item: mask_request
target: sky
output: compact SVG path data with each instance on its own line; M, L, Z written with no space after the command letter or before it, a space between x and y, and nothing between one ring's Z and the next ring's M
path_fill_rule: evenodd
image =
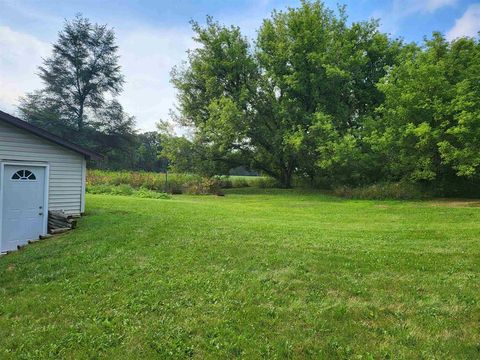
M289 0L133 0L30 0L0 0L0 110L19 115L16 109L19 97L42 87L37 68L51 52L51 48L66 20L80 13L94 22L107 24L115 30L122 69L126 82L124 90L119 99L127 112L135 117L139 131L151 131L160 119L168 120L170 110L175 106L175 90L170 83L170 70L186 59L186 51L195 46L189 21L194 20L203 23L208 14L225 25L239 25L245 35L253 39L263 19L269 17L273 9L279 10L298 6L301 1ZM381 30L395 37L399 37L408 42L421 42L425 36L431 36L433 31L440 31L449 39L465 36L475 36L480 30L480 0L326 0L326 5L335 10L338 3L346 5L350 22L373 18L379 19Z

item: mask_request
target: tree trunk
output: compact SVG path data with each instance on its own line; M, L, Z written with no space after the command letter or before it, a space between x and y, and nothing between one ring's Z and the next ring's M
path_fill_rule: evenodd
M279 178L282 187L287 189L292 187L292 171L290 165L287 165L281 169L280 180Z
M77 122L77 127L79 132L82 132L83 130L83 119L84 109L84 105L83 101L80 105Z

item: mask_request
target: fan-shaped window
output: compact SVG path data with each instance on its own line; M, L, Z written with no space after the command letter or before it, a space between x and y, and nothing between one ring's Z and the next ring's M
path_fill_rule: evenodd
M36 176L31 171L27 170L18 170L17 172L12 175L11 179L14 180L36 180Z

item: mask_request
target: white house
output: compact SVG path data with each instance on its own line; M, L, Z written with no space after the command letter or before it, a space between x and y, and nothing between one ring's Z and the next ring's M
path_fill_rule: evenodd
M17 246L22 245L47 233L48 210L62 210L69 214L79 215L85 211L85 200L86 160L91 159L100 159L99 155L8 114L0 111L0 252L15 250Z

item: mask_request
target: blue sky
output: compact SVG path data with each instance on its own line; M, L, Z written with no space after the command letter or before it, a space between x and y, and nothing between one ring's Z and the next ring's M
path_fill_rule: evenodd
M279 10L298 5L300 1L286 0L239 0L235 1L205 0L188 1L184 0L164 1L145 0L141 1L125 0L110 1L88 0L44 1L0 0L0 109L14 113L20 96L42 86L35 72L43 57L48 56L51 46L63 24L64 19L72 18L78 12L96 22L106 23L115 28L121 55L121 62L127 83L120 99L126 110L136 117L139 130L152 130L159 119L167 119L169 111L174 105L175 97L174 90L169 82L169 70L185 58L185 51L193 46L189 20L204 21L206 15L211 15L222 23L239 25L247 36L253 38L263 18L268 17L273 9ZM480 30L480 0L390 0L386 1L374 0L330 0L324 2L331 8L336 8L337 3L346 4L350 21L377 18L381 23L381 29L395 37L401 37L408 41L421 41L425 35L430 36L433 31L440 31L450 38L466 35L473 36Z

